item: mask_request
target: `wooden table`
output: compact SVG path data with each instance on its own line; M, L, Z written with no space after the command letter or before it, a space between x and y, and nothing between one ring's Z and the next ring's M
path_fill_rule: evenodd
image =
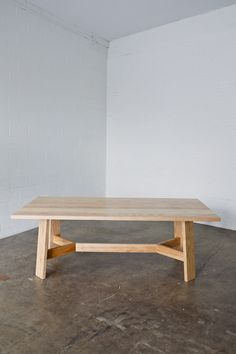
M184 279L187 283L195 278L195 259L193 225L193 221L220 221L220 217L215 214L201 202L196 199L125 198L96 198L74 197L38 197L18 211L12 215L12 219L35 219L39 220L37 252L36 269L36 276L42 279L46 279L46 269L47 259L53 258L74 252L94 252L145 253L157 253L182 261L184 265ZM97 220L150 221L171 221L174 225L174 238L157 244L117 244L95 243L74 243L61 237L60 228L60 220Z

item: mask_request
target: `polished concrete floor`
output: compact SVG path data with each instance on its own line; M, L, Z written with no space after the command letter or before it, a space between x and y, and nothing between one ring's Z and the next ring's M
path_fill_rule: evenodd
M183 263L159 255L149 254L84 254L76 253L48 261L47 278L44 282L34 276L37 230L33 230L14 236L0 240L0 354L33 354L80 353L102 354L123 353L178 353L182 354L203 353L236 353L236 232L202 225L195 225L197 266L197 279L189 284L183 282ZM63 227L63 236L73 240L88 242L153 242L170 238L172 231L172 225L168 223L124 222L64 222Z

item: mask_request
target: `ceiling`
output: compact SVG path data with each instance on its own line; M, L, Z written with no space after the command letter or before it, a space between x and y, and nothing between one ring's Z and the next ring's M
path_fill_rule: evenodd
M200 14L219 8L233 4L236 4L236 0L29 0L25 0L25 4L33 4L50 14L60 19L69 25L75 25L83 32L105 39L109 41L124 36L176 21L182 19Z

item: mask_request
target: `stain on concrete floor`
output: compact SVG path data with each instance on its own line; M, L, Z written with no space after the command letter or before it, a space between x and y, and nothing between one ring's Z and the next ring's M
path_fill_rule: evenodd
M59 353L74 354L150 353L209 354L236 354L236 232L203 225L195 225L197 270L197 280L187 284L183 280L183 266L181 262L154 254L111 254L79 253L49 260L47 270L48 277L44 282L34 276L37 230L33 230L0 240L0 273L6 277L0 284L0 354L55 354ZM64 237L72 240L84 242L106 242L155 243L170 238L172 227L171 223L123 222L64 222L62 232Z

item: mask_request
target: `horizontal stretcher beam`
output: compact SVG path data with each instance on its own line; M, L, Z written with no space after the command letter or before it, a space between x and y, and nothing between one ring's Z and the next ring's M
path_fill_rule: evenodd
M173 248L180 246L180 237L176 237L176 238L164 241L159 243L161 245L163 245Z
M164 255L178 260L183 261L183 252L174 249L163 245L157 244L115 244L93 243L76 243L76 252L109 252L114 253L112 252L123 253L156 253Z
M56 257L65 255L70 253L75 252L76 246L76 244L74 243L69 243L71 244L62 245L64 246L59 246L49 249L47 253L47 257L48 259Z
M151 253L160 254L182 261L184 260L183 256L183 252L174 248L179 246L180 240L179 238L172 239L158 244L121 244L99 243L76 243L69 241L55 235L53 242L59 246L49 249L47 256L48 259L56 257L61 256L74 252L98 252L121 253Z
M126 253L147 253L160 254L183 262L184 268L184 280L188 282L195 279L195 257L194 244L193 223L189 221L174 221L174 238L154 244L123 244L101 243L88 243L72 242L61 237L60 226L60 221L44 219L39 221L37 254L36 267L36 275L41 279L46 279L46 273L47 259L65 255L76 252L103 252Z

